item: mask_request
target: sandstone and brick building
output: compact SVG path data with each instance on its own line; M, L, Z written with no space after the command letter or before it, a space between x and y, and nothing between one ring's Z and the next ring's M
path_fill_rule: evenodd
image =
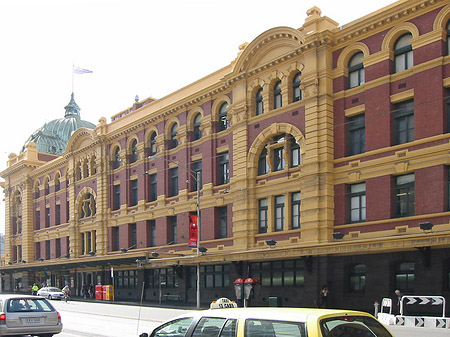
M68 282L79 295L84 285L115 283L115 299L138 300L144 284L146 302L173 299L192 304L196 302L196 269L199 262L202 306L221 296L235 299L233 280L250 277L262 279L262 285L250 300L250 305L268 305L271 296L284 306L316 306L320 289L326 284L330 290L329 306L372 310L374 302L401 289L404 294L442 295L450 299L450 5L444 0L402 0L341 27L315 7L310 9L301 28L275 27L241 46L237 58L225 67L160 99L148 98L107 119L103 117L95 127L79 124L59 154L52 146L38 148L39 138L32 138L19 155L10 154L7 168L3 170L6 210L5 265L1 267L3 290L12 291L20 281L26 288L36 282L62 286ZM200 171L201 246L208 250L197 257L196 248L188 247L189 216L197 213L197 175Z

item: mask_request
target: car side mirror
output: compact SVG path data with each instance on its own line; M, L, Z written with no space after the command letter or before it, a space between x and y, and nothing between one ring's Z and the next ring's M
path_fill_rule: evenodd
M149 336L148 333L143 333L138 336L140 337L148 337Z

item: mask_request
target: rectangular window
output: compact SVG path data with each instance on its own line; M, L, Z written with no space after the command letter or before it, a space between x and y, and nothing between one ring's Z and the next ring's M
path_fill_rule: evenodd
M275 231L282 231L284 228L284 210L285 212L284 196L280 195L282 196L276 196L274 200L275 201L274 208L274 217Z
M81 233L81 255L83 255L87 253L86 248L85 233Z
M45 242L45 246L46 252L45 259L50 259L51 257L51 249L50 240L46 240ZM20 245L19 247L21 247Z
M290 139L290 166L292 167L296 167L300 165L301 164L301 160L300 147L295 138L291 136L289 139Z
M288 286L297 287L304 287L304 262L301 260L286 260L284 261L271 261L250 263L250 274L252 278L259 278L262 282L262 287L272 287L277 286L284 287Z
M267 233L268 227L268 199L266 198L264 199L260 199L259 202L259 207L258 232L261 233Z
M136 223L134 223L129 225L129 233L130 237L129 244L130 249L135 248L137 248L137 228Z
M191 191L197 191L197 184L197 182L200 188L201 190L202 186L202 161L200 160L192 163L192 175L190 180L191 182ZM199 178L198 181L198 183L197 180L197 178Z
M45 227L50 227L50 207L46 207L45 210Z
M219 156L218 157L218 184L220 185L229 183L229 157L228 152L217 155Z
M157 174L153 174L149 175L149 201L156 201L157 199L158 194L157 193Z
M172 197L178 195L178 169L176 166L175 168L171 168L169 171L169 180L170 178L169 185L169 197Z
M401 289L402 293L407 293L414 294L415 269L415 262L405 262L399 264L396 269L395 274L395 289Z
M366 152L365 151L365 114L360 115L348 118L348 134L349 154L350 156Z
M448 165L447 168L447 210L450 210L450 168Z
M444 99L445 109L444 111L446 112L446 132L449 133L450 131L450 89L446 89L445 94L446 92L446 99ZM450 38L447 40L450 41Z
M134 179L130 181L130 206L134 206L137 205L138 201L138 180L136 179Z
M118 185L114 185L114 192L113 201L113 210L119 210L121 205L120 184L116 184Z
M40 259L41 257L41 244L40 242L36 242L35 247L35 254L36 260Z
M155 289L162 288L174 288L178 287L178 282L176 272L176 268L161 268L159 269L152 269L148 270L148 275L146 279L146 287Z
M363 183L358 184L350 185L350 222L360 222L366 220L366 185L367 184Z
M291 194L291 228L294 229L299 229L301 225L300 218L300 204L301 206L300 192L296 192Z
M230 283L230 265L209 265L205 266L200 266L200 281L201 287L208 288L225 288L229 287ZM189 267L188 272L188 288L196 288L197 274L197 267Z
M406 175L395 177L395 216L400 217L411 216L415 214L415 194L414 190L415 186L415 175L413 174Z
M218 237L219 238L226 238L227 236L227 223L228 225L227 217L227 206L223 206L225 207L218 207L217 209Z
M59 204L57 204L55 210L55 225L60 225L61 223L61 205Z
M156 221L154 220L149 220L149 246L156 246Z
M115 251L119 251L120 249L120 234L119 227L112 227L112 250Z
M35 215L35 228L36 230L40 229L40 211L38 210L36 210Z
M394 105L394 145L403 144L409 142L414 141L414 100L409 100Z
M169 216L168 219L168 239L169 243L177 244L177 216Z

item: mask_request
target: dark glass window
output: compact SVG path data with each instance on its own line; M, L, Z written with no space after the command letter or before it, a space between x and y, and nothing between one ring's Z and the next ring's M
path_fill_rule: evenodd
M450 20L447 24L446 28L447 32L446 43L446 55L450 55Z
M130 249L137 248L137 227L136 223L133 223L129 225L129 233L130 237L129 244Z
M149 223L149 245L152 246L156 246L156 221L154 220L149 220L148 225Z
M285 205L284 196L280 195L281 196L275 196L274 201L274 217L275 231L281 231L284 229L285 215Z
M229 122L227 118L228 112L228 102L227 104L226 102L222 104L219 109L219 130L217 131L221 131L225 130L229 128Z
M200 267L200 284L202 288L225 288L229 287L230 279L230 265L207 265ZM188 284L188 288L196 288L197 274L197 267L189 267L188 273L189 275Z
M258 175L262 175L268 173L269 171L269 166L267 160L267 151L266 147L264 147L261 152L258 162Z
M349 290L353 293L364 292L365 288L366 274L366 265L362 264L355 264L357 265L353 265L350 269L350 285Z
M296 102L301 100L302 98L302 91L300 87L301 85L301 81L300 76L301 78L301 73L297 73L293 79L292 85L293 93L293 102Z
M130 181L130 206L134 206L138 204L138 180L136 179L134 179Z
M58 237L55 241L55 258L60 258L61 256L61 239L59 238Z
M178 283L176 273L176 268L161 268L159 269L152 269L148 270L148 277L146 283L146 287L155 289L162 288L174 288L178 287ZM189 317L189 322L193 321ZM189 327L188 323L185 327ZM167 324L170 325L170 323ZM188 330L183 330L186 331Z
M158 196L157 193L157 174L152 174L150 175L149 176L149 201L156 201Z
M114 169L116 169L120 167L120 157L119 153L120 149L119 147L116 147L114 151L113 170Z
M294 229L298 229L301 227L300 216L301 216L300 209L301 201L300 196L300 192L296 192L291 194L291 228Z
M218 184L220 185L229 183L229 157L228 152L217 155L219 156L218 157Z
M447 168L447 210L450 210L450 168L448 165Z
M447 133L450 132L450 90L448 87L445 92L446 92L446 97L444 100L445 107L444 108L446 112L446 131Z
M45 180L44 185L44 191L45 195L48 195L50 193L49 184L48 180Z
M400 217L411 216L415 214L415 191L414 193L415 185L415 178L414 174L404 175L395 177L395 216Z
M194 119L193 126L193 140L197 140L201 138L202 137L201 124L202 116L199 112L195 117Z
M137 271L133 270L127 270L123 271L119 271L113 273L115 274L114 280L115 284L115 287L119 289L135 289L137 286L137 280L138 278Z
M120 234L119 227L112 227L112 247L113 251L119 251L121 247L120 246Z
M176 244L177 242L177 216L169 216L168 219L168 235L169 235L168 239L170 243Z
M174 168L169 169L169 180L170 178L169 185L169 197L172 197L178 195L178 168L176 167Z
M35 199L38 199L40 196L40 192L39 185L36 185L34 191L34 195Z
M277 81L275 85L273 90L274 100L274 109L276 109L282 107L282 96L281 85L281 81Z
M137 147L137 140L133 140L131 144L130 152L130 162L133 163L137 161L138 160Z
M38 209L35 213L35 227L36 231L38 229L40 229L40 212Z
M289 140L290 140L289 144L290 148L290 167L296 167L300 165L301 164L301 160L300 147L294 137L290 136L289 135Z
M414 103L412 99L408 101L402 102L394 105L394 137L395 145L402 144L409 142L414 141Z
M55 208L55 225L60 225L61 223L61 205L59 204L57 204Z
M285 167L284 151L284 147L282 146L281 146L273 149L273 167L274 171L279 171L284 169Z
M121 206L120 184L117 184L118 185L114 185L113 190L114 188L113 208L113 210L119 210Z
M259 211L258 228L258 232L261 233L267 233L268 227L268 200L269 199L265 198L259 200Z
M411 44L412 34L408 33L401 36L396 42L394 46L394 72L397 73L408 69L413 66L413 52Z
M414 294L415 269L415 262L405 262L399 264L396 269L395 278L395 288L400 290L404 293Z
M365 83L365 73L363 64L362 60L364 56L362 52L359 52L352 56L352 57L349 62L348 67L348 87L351 88L359 86Z
M155 155L157 151L156 144L156 132L152 132L151 136L150 137L150 148L149 152L150 156L151 156Z
M301 260L286 260L284 261L270 261L250 263L250 274L252 278L259 278L262 282L262 287L284 287L288 286L297 287L304 287L304 262Z
M226 238L227 236L227 228L228 220L227 222L228 217L227 212L227 206L223 206L225 207L218 207L217 212L218 222L217 220L218 226L218 238Z
M366 152L365 151L365 114L361 114L356 116L348 118L348 134L349 154L350 156Z
M366 183L356 184L350 185L350 222L360 222L366 220Z
M55 191L59 191L60 189L60 177L58 174L55 179Z
M45 209L45 227L50 227L50 209L51 208L47 207Z
M35 247L35 252L36 260L40 259L41 257L41 244L40 242L36 242Z
M264 113L264 108L262 92L264 90L261 88L257 91L256 96L256 115L260 115Z
M198 184L200 187L201 190L202 188L202 162L203 161L199 160L192 163L192 173L190 181L191 181L191 191L197 191L197 178L199 174L199 179Z
M172 149L178 146L177 133L178 128L178 124L176 123L174 123L171 128L170 135L170 140L169 149Z

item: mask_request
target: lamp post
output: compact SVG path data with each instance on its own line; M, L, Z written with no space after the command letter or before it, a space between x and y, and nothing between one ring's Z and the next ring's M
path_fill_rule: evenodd
M201 254L200 246L201 236L201 227L200 204L200 184L201 180L200 175L200 171L196 172L190 169L171 160L162 157L154 156L149 156L148 159L160 159L168 162L177 164L177 166L182 168L195 180L196 184L196 204L197 226L197 240L196 253L197 259ZM197 271L196 294L196 305L197 309L200 309L200 296L201 292L200 287L200 262L197 262Z

